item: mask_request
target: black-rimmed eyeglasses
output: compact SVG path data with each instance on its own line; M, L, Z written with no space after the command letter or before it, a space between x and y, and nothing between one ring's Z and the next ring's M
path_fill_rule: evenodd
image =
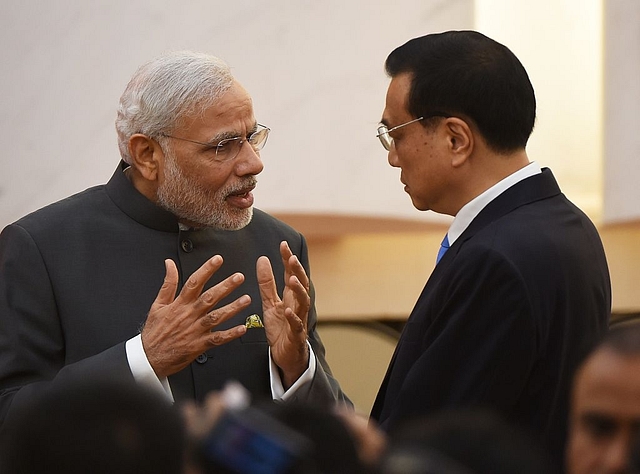
M159 135L169 138L193 143L211 148L215 148L216 161L225 162L232 160L238 155L243 144L247 142L252 146L253 150L257 152L261 150L266 143L270 130L270 128L261 124L257 124L257 130L253 132L245 138L240 136L223 139L216 143L214 142L208 143L162 133Z

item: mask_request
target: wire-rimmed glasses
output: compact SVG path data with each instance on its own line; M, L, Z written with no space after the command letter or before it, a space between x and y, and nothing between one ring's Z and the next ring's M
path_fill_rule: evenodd
M252 146L253 150L257 152L261 150L266 143L271 128L261 124L257 124L257 129L246 138L241 136L225 138L216 143L212 142L208 143L162 133L160 135L166 137L198 144L210 148L215 148L216 161L225 162L232 160L238 155L243 144L247 142Z
M386 125L380 124L377 130L377 136L385 150L389 151L394 143L393 138L388 134L391 132L398 129L413 123L420 121L424 119L423 116L407 122L388 129Z
M385 150L389 151L394 144L393 137L390 136L390 133L398 129L416 122L430 118L438 117L442 117L447 118L452 116L443 112L435 112L428 115L424 115L418 118L414 119L402 124L395 126L390 129L384 124L379 124L377 131L377 136Z

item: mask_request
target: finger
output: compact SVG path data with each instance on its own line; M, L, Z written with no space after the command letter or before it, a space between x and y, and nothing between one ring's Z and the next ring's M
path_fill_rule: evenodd
M244 275L241 273L235 273L202 293L194 305L196 311L207 311L216 305L220 301L240 286L244 281Z
M296 255L292 255L289 259L286 265L289 271L289 275L295 275L299 281L300 281L308 293L309 289L309 279L304 268ZM286 278L285 281L289 281L290 278Z
M207 343L209 347L219 346L227 343L240 337L246 333L247 328L243 325L239 325L227 330L210 332L206 337Z
M257 278L260 294L263 304L263 308L270 308L281 301L277 292L277 288L270 261L265 255L258 258L256 265Z
M179 278L176 266L172 259L167 259L164 261L165 265L165 277L162 285L152 306L159 305L167 305L173 302L175 298Z
M291 308L285 308L285 316L291 330L293 334L300 334L305 332L306 330L304 322L295 314Z
M200 321L200 322L205 328L210 329L226 321L237 314L241 310L249 306L251 299L248 294L242 296L231 303L220 308L218 308L206 314Z
M178 298L187 301L195 301L200 295L205 284L217 270L221 267L223 260L221 256L216 255L209 259L188 278L182 289Z
M296 301L298 305L297 310L300 317L306 319L307 314L310 308L311 300L308 291L297 278L296 276L292 276L289 281L288 285L293 291Z
M283 265L285 269L285 281L287 281L291 274L290 269L288 264L289 260L293 255L293 254L289 246L287 241L282 241L280 244L280 252L282 260Z

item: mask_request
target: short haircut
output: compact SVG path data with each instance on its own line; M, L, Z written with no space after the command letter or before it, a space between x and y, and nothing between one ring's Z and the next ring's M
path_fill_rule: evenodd
M207 54L188 51L173 51L160 56L141 66L132 77L120 99L115 125L118 136L118 144L123 161L132 164L128 148L128 143L131 136L139 132L156 139L161 133L170 133L185 118L204 111L232 86L234 79L227 64L219 58Z
M416 117L443 114L473 121L489 146L496 152L508 153L525 147L534 127L536 112L536 103L534 91L526 71L516 56L505 46L476 31L449 31L415 38L397 48L388 56L385 66L387 73L392 77L409 72L413 79L407 106L409 113Z

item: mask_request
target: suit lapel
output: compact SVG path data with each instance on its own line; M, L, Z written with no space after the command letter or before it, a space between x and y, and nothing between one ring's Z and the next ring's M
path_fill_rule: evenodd
M422 308L429 296L430 289L438 283L464 242L470 239L478 232L492 222L526 204L558 195L561 191L550 169L543 168L542 173L526 178L505 191L488 204L476 217L445 254L428 279L407 321L420 318L425 316ZM383 428L394 403L396 393L389 393L389 381L394 370L409 370L409 367L395 367L396 359L404 339L404 330L395 350L373 406L371 417L378 420ZM401 387L393 387L393 391L397 392Z

